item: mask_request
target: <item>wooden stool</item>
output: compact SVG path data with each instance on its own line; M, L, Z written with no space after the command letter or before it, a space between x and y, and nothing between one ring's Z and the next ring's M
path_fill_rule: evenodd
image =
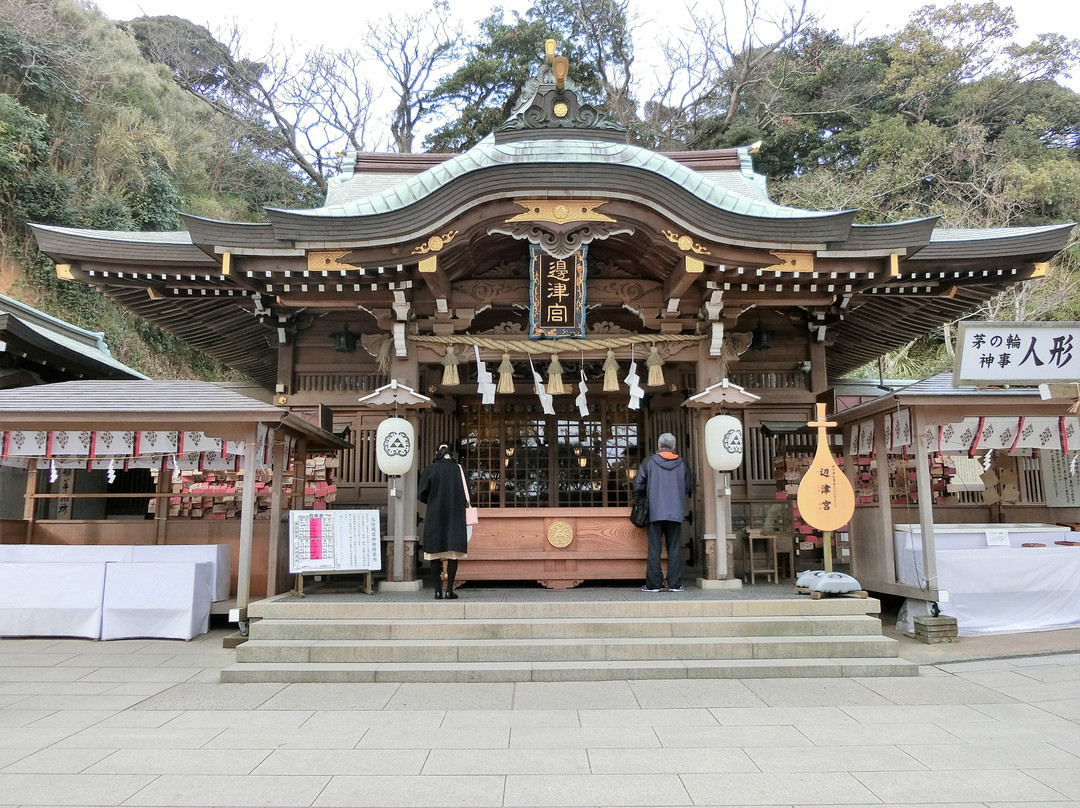
M766 575L767 579L771 576L771 582L777 582L777 562L775 546L776 537L756 529L747 530L748 555L747 559L748 571L751 585L756 584L756 575L761 574ZM755 560L755 550L761 557L761 567Z
M774 566L777 572L777 580L782 569L785 576L785 580L794 579L795 575L794 566L794 541L792 537L788 536L776 536L774 542Z

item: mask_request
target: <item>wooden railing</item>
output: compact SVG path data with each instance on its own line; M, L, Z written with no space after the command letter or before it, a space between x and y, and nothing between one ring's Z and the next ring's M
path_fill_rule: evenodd
M293 391L297 393L308 392L368 392L388 383L389 379L386 375L377 373L363 374L326 372L295 373Z
M776 371L770 370L760 371L734 372L730 376L731 382L747 389L789 389L804 390L808 389L808 374L799 370Z

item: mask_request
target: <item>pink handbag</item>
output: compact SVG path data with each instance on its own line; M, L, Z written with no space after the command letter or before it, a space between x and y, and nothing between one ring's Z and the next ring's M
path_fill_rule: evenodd
M459 465L459 470L461 473L462 482L466 500L465 518L466 524L469 526L478 524L478 508L471 506L471 502L463 469Z

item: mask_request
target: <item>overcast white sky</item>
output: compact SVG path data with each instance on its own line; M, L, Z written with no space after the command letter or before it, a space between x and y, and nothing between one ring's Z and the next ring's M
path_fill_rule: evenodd
M300 41L342 47L348 45L366 20L385 14L387 10L417 10L430 7L428 0L396 0L392 4L376 2L343 3L338 0L162 0L97 0L97 6L110 18L124 20L144 14L181 16L215 30L236 19L256 37L268 37L275 29L280 40L294 37ZM929 3L923 0L810 0L810 10L829 27L848 34L857 25L860 34L878 34L899 28L913 10ZM1025 0L1021 4L998 1L1002 5L1012 5L1020 26L1020 39L1026 42L1039 33L1053 32L1080 39L1080 4L1070 0ZM678 22L684 3L656 4L634 0L643 35L639 43L649 38L648 32ZM491 0L450 0L451 13L469 22L486 16L496 3ZM505 0L501 4L505 9L523 11L529 6L528 0ZM699 0L698 7L706 14L720 6L717 1ZM779 6L779 0L763 0L762 7ZM740 0L726 3L729 10L741 7ZM663 8L662 18L658 19L657 7ZM944 6L946 1L928 4Z
M356 44L368 21L389 13L414 12L430 8L432 0L393 0L392 4L369 0L344 4L339 0L129 0L95 0L98 7L111 19L124 20L143 15L172 15L184 17L219 34L237 23L243 32L248 56L257 58L269 41L292 42L304 49L322 44L337 50ZM920 0L809 0L809 9L826 27L854 39L897 31L914 10L928 4L944 6L950 3ZM654 44L683 25L688 18L686 3L694 4L695 0L655 3L631 0L637 15L635 72L639 77L661 62ZM1041 33L1057 33L1080 40L1080 4L1074 0L1027 0L1012 4L1019 24L1018 41L1025 44ZM467 35L476 32L475 22L487 15L497 0L449 0L451 15L464 21ZM696 0L702 13L715 14L722 4L717 0ZM529 0L502 0L503 8L523 12L530 6ZM761 9L783 8L786 0L760 0ZM732 14L743 6L742 0L728 0L726 6ZM1073 76L1067 84L1080 92L1080 76Z

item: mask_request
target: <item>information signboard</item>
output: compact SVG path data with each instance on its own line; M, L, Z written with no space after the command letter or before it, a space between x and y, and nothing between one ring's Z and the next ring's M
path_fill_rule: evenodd
M289 549L290 573L372 571L381 570L380 527L379 511L375 510L326 510L302 511L292 510L290 514Z
M1080 479L1072 473L1072 467L1076 452L1041 451L1039 457L1043 480L1045 500L1048 507L1075 507L1080 505Z
M953 385L981 385L1036 384L1080 380L1080 323L1065 322L1026 323L1022 322L964 322L958 328Z

